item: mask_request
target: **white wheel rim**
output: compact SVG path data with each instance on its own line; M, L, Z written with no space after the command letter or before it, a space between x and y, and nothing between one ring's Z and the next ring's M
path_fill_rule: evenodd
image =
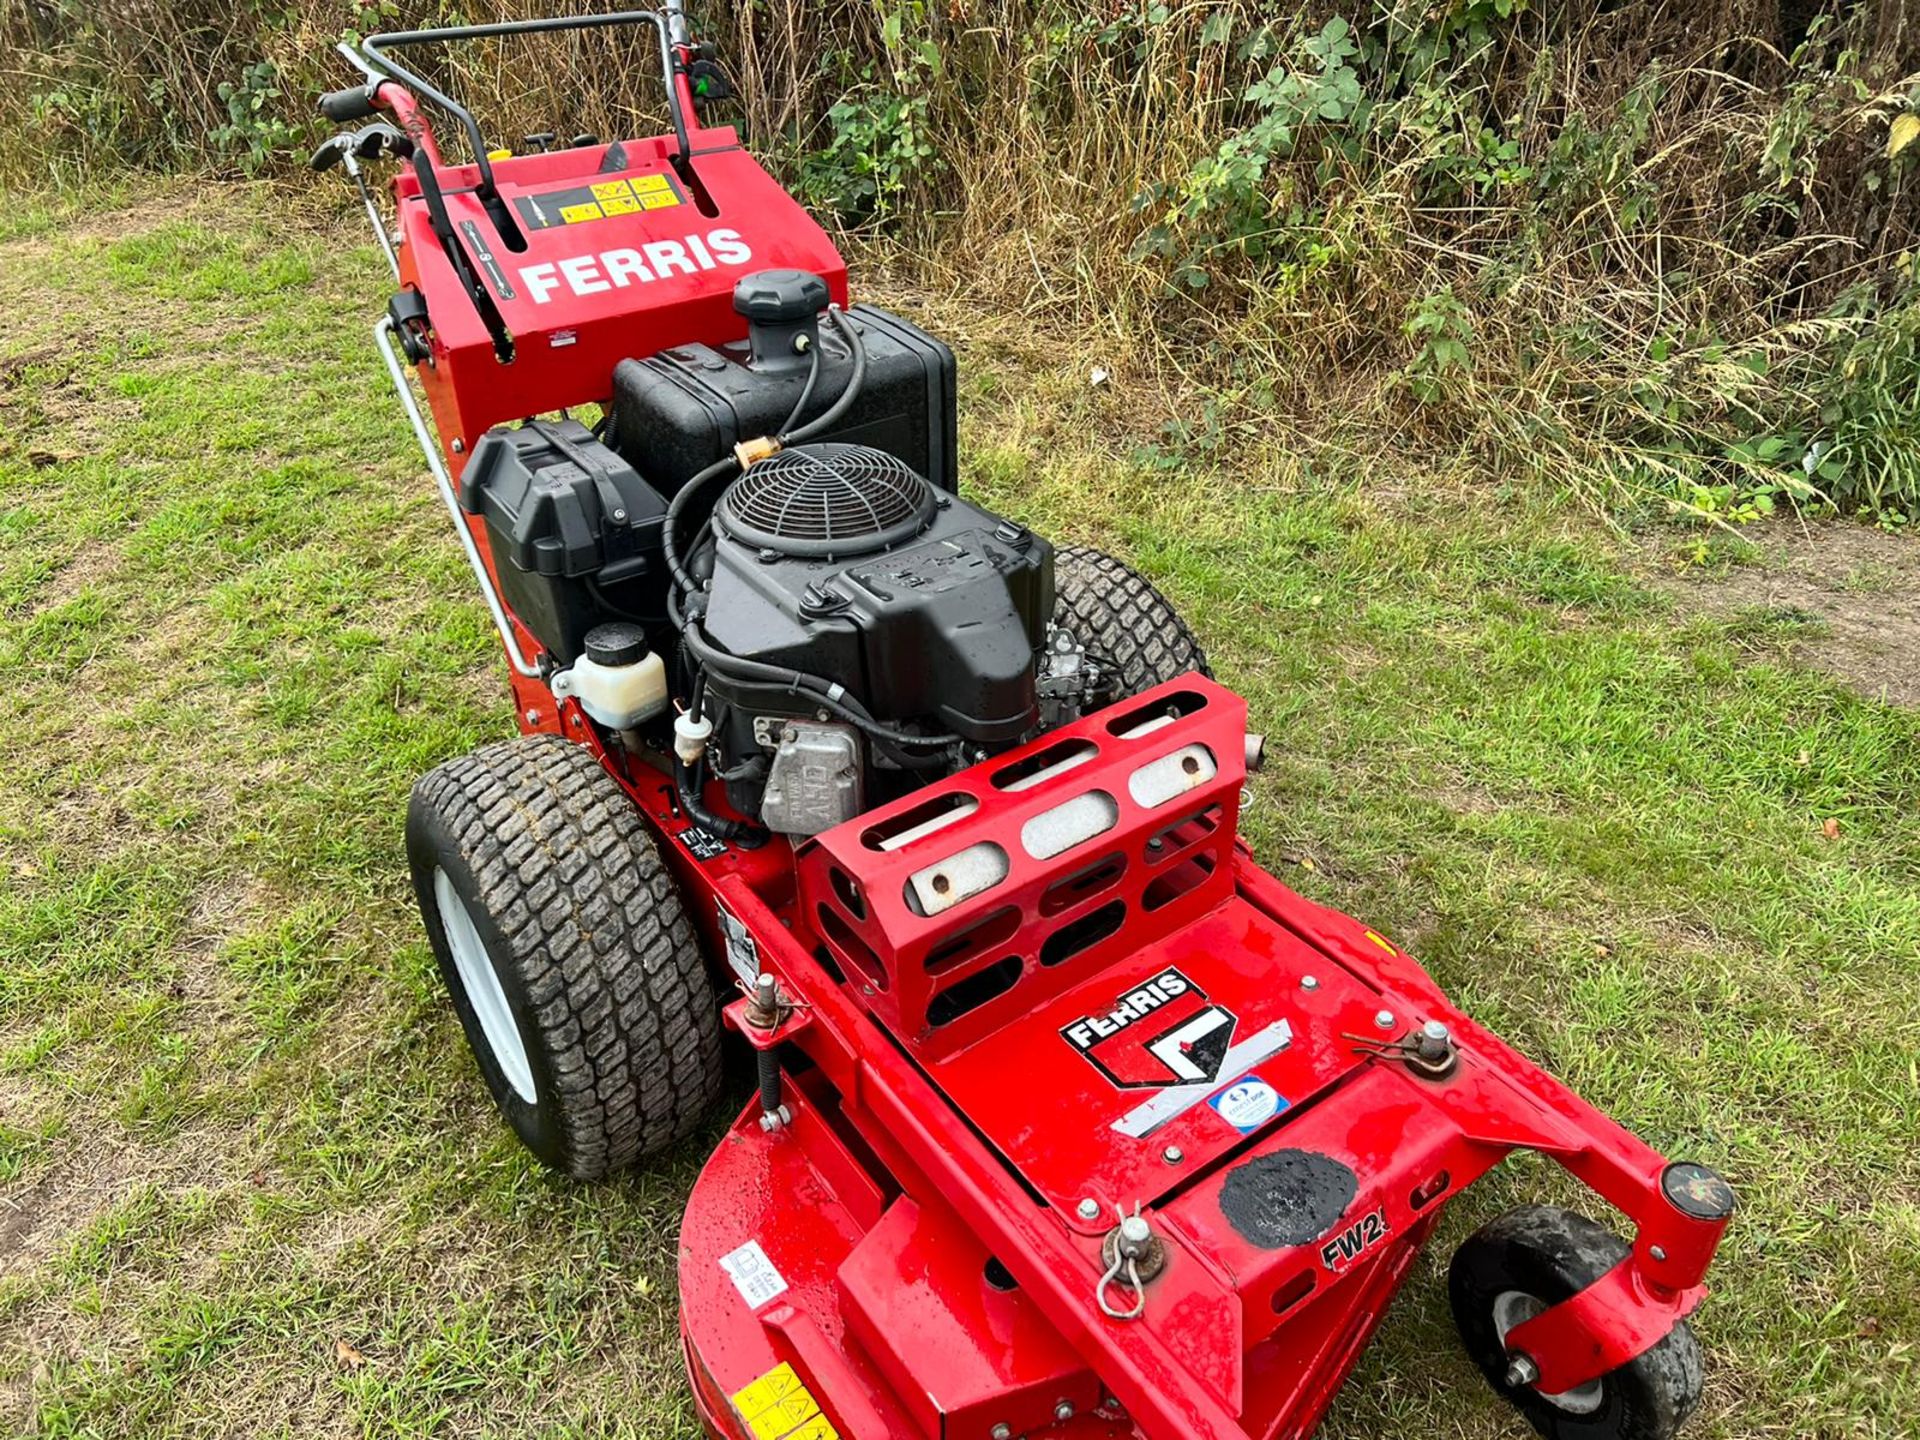
M444 934L464 990L493 1059L517 1095L530 1105L535 1102L536 1092L528 1056L502 986L466 904L443 869L435 867L434 892Z
M1510 1331L1549 1308L1545 1302L1530 1293L1514 1290L1500 1292L1493 1302L1493 1318L1498 1336L1503 1347ZM1571 1390L1555 1393L1537 1391L1541 1399L1568 1413L1580 1415L1597 1413L1604 1401L1603 1380L1596 1379Z

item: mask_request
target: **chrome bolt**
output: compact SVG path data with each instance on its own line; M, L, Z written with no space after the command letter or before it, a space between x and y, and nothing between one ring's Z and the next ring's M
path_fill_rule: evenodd
M1650 1247L1649 1255L1656 1262L1664 1262L1668 1258L1667 1253L1662 1246L1656 1245Z
M1395 1027L1396 1020L1394 1014L1390 1010L1382 1009L1376 1013L1374 1018L1376 1026L1383 1030L1390 1030Z
M451 443L451 448L454 454L461 454L465 452L465 447L463 439L459 438L455 438Z
M1320 982L1316 976L1308 975L1303 977L1300 982L1300 989L1310 992L1316 991L1320 986Z
M1184 1151L1178 1145L1168 1145L1162 1154L1166 1164L1180 1164L1184 1158Z
M1013 1432L1008 1424L1003 1422L994 1425L990 1433L990 1440L1011 1440Z
M1072 1419L1075 1413L1075 1408L1071 1401L1063 1399L1056 1404L1053 1411L1056 1421L1064 1422Z
M525 719L527 724L532 725L539 723L540 715L537 709L529 708L525 713Z
M1138 1215L1133 1215L1122 1220L1119 1227L1121 1246L1138 1248L1144 1246L1151 1239L1151 1231L1147 1221Z
M1540 1372L1536 1363L1528 1355L1516 1354L1510 1361L1505 1377L1507 1387L1517 1389L1532 1386L1539 1378Z
M1425 1039L1438 1043L1446 1043L1451 1037L1448 1028L1444 1023L1437 1020L1429 1020L1422 1026L1422 1034Z
M1082 1198L1077 1207L1077 1214L1084 1220L1092 1221L1098 1219L1100 1214L1100 1205L1093 1197Z

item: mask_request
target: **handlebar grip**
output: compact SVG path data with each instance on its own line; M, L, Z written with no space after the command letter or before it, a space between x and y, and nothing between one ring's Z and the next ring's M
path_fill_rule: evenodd
M326 118L337 123L346 123L371 117L378 112L372 84L326 93L320 98L319 109Z

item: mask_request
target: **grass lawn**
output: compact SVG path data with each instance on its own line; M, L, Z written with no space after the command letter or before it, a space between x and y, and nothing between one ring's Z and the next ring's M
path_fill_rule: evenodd
M50 1436L695 1435L675 1343L674 1236L704 1142L613 1185L582 1189L544 1174L498 1123L441 993L406 887L400 820L415 775L512 727L497 645L368 341L388 277L354 220L289 218L286 191L162 191L75 216L18 200L0 213L0 1017L0 1432ZM1085 355L955 300L880 291L961 350L966 477L976 495L1059 537L1102 542L1140 562L1183 607L1271 740L1248 822L1261 857L1297 889L1360 914L1416 952L1466 1006L1654 1143L1724 1168L1744 1197L1699 1325L1710 1363L1699 1437L1911 1435L1920 1397L1920 719L1796 663L1797 609L1693 607L1651 576L1671 534L1633 552L1589 516L1470 477L1403 469L1390 442L1337 467L1269 452L1231 476L1133 461L1124 382L1090 388ZM1328 1437L1521 1435L1457 1350L1439 1281L1452 1244L1509 1202L1566 1192L1549 1166L1519 1165L1458 1204L1325 1428Z

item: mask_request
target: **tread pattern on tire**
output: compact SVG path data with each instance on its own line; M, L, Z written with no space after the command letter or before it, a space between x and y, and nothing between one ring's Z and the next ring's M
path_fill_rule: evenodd
M555 736L537 735L492 745L444 764L417 783L417 800L439 811L480 889L477 898L503 937L509 953L491 958L516 972L534 1013L537 1034L522 1034L525 1044L544 1053L556 1088L565 1170L579 1178L601 1178L689 1135L719 1093L721 1065L717 1008L707 972L673 878L635 807L587 749Z
M1212 678L1202 646L1179 614L1147 578L1117 558L1090 546L1063 546L1055 554L1056 601L1053 621L1071 630L1086 648L1109 659L1120 669L1122 695L1131 695L1192 670Z

